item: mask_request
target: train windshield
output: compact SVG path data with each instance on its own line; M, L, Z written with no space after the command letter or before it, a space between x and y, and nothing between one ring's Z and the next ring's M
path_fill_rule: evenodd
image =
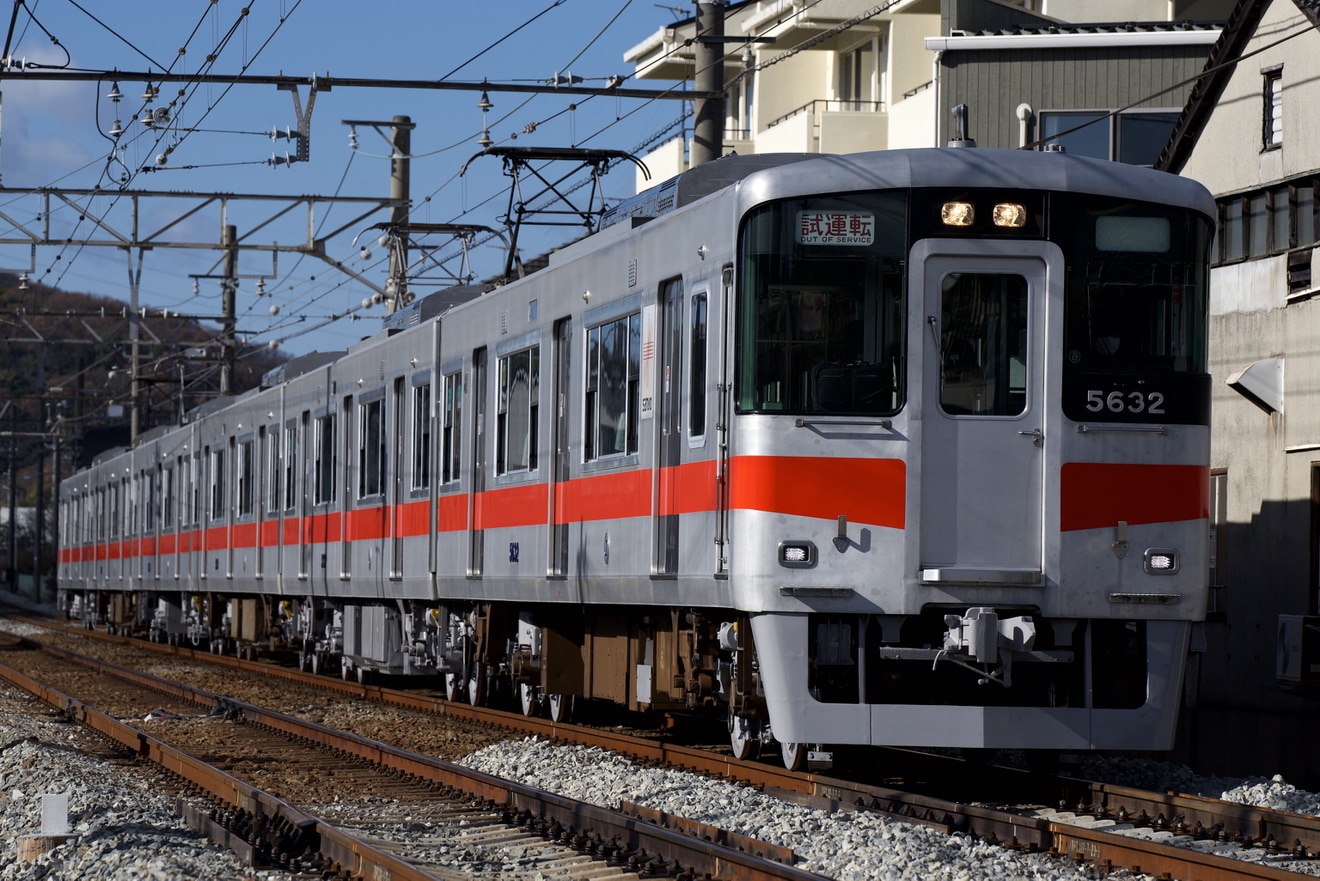
M1208 356L1206 347L1208 316L1208 257L1211 234L1209 220L1194 213L1166 206L1079 195L1056 195L1052 202L1052 234L1066 256L1063 358L1063 412L1076 421L1172 422L1208 424L1209 396Z
M738 322L737 401L739 412L890 415L903 405L905 267L907 196L900 191L788 200L760 207L746 217L740 237L741 284Z

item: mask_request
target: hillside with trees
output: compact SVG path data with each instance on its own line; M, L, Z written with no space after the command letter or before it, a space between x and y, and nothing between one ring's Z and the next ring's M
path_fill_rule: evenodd
M0 452L5 466L0 473L0 505L7 509L0 552L6 572L31 573L39 556L42 571L53 569L52 502L57 481L107 448L129 445L132 402L132 322L127 302L112 298L59 290L10 274L0 274ZM157 425L178 424L180 415L221 393L222 351L218 328L177 313L147 306L137 312L139 434ZM268 347L237 344L231 392L238 393L259 385L262 376L287 358ZM29 529L10 530L9 523L22 522L18 509L35 508L47 549L43 555L36 535Z

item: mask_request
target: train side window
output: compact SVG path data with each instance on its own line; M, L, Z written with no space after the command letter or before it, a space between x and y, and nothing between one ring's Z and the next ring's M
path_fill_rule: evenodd
M283 488L284 492L283 505L285 510L292 510L296 507L298 494L298 433L295 421L291 420L286 423L284 431Z
M160 500L161 530L166 531L171 531L174 525L174 469L172 465L160 468Z
M500 357L498 364L498 400L495 474L503 474L536 470L537 465L537 437L539 402L539 345Z
M461 371L446 374L443 379L443 391L444 395L442 420L441 482L448 484L459 480L461 460L461 435L463 388Z
M590 461L609 456L637 453L638 438L641 320L640 312L587 329L584 460Z
M385 403L382 396L372 400L358 403L358 499L382 494L384 487L385 451L384 417Z
M280 504L280 482L282 475L280 460L280 440L278 424L262 429L264 446L265 464L263 478L266 489L264 504L264 514L271 515L279 511Z
M334 501L335 417L332 412L316 418L314 425L315 435L313 445L314 504L320 504Z
M255 495L254 491L255 477L255 468L254 445L250 439L237 444L237 460L235 464L237 491L237 517L249 517L254 513Z
M225 513L224 449L215 449L210 451L209 460L209 515L212 520L222 519Z
M704 436L705 425L707 368L707 294L702 292L692 294L691 307L689 382L689 436L694 438Z
M156 524L157 510L156 506L157 498L157 488L156 471L148 470L143 473L145 498L144 503L143 534L152 532Z
M411 489L425 489L430 487L430 478L432 450L431 385L427 382L414 385L412 391L412 470Z
M117 538L120 534L122 523L122 516L120 508L120 481L115 481L110 484L107 492L102 492L102 502L104 507L108 499L109 516L108 520L110 529L109 538ZM105 538L104 519L101 531L101 537Z

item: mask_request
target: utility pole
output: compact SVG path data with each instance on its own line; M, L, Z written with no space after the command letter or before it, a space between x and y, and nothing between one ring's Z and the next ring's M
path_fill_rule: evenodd
M408 236L405 230L410 218L410 137L413 126L409 116L396 114L393 118L392 133L391 187L391 226L395 237L390 250L389 280L393 286L392 296L385 302L387 314L391 314L406 301L408 256ZM387 283L387 295L391 285Z
M129 331L130 341L130 445L135 444L141 428L140 418L141 414L140 352L140 303L139 294L142 269L143 249L139 247L137 272L133 272L131 251L125 250L129 263L128 267L130 294Z
M222 328L220 340L221 346L222 367L220 379L220 394L225 395L233 394L234 386L234 374L236 363L236 326L235 293L237 285L237 267L238 253L236 225L225 225L222 243L224 254L224 270L222 282Z
M724 52L723 2L697 2L694 90L702 95L718 93L718 98L698 97L694 99L694 134L690 157L690 168L718 159L722 154L724 119L725 115L723 58Z

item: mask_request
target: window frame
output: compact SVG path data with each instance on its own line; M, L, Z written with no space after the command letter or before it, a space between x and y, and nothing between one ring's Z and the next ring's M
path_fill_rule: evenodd
M236 445L234 476L235 484L235 519L247 519L254 515L257 494L255 489L256 477L256 470L254 442L250 434L246 439L238 439Z
M459 366L442 374L442 389L441 418L439 422L441 447L440 486L453 486L460 483L462 462L462 422L463 400L465 392L463 370Z
M332 504L336 499L335 463L336 455L336 414L332 409L323 412L312 420L314 439L311 445L313 486L312 503L316 505Z
M1283 65L1262 70L1262 141L1261 152L1268 152L1281 149L1284 135L1283 124L1283 104L1282 99Z
M528 345L520 345L497 354L496 402L495 461L494 475L498 476L533 473L538 469L540 370L540 340ZM517 374L515 360L527 356L526 422L515 421L514 416L521 405L520 393L516 391ZM510 458L510 452L520 440L524 445L523 455L515 461Z
M602 462L628 461L640 453L640 429L641 328L642 314L640 303L628 303L629 307L607 316L603 315L584 327L583 412L583 430L582 461L584 465ZM601 342L606 327L613 328L623 339L622 357L618 359L624 366L623 409L616 423L623 422L624 433L622 447L603 453L600 447L603 398L600 385L604 367L605 349Z
M429 490L431 486L434 454L434 439L435 435L433 386L429 372L420 377L414 378L409 396L412 423L410 427L411 443L411 475L409 481L410 490L414 492Z
M365 394L357 398L357 497L358 501L383 497L386 487L386 472L387 444L385 427L386 423L386 407L384 389Z
M208 519L212 522L224 519L226 515L225 470L225 464L224 459L226 450L222 447L212 447L208 449L207 462L208 478L207 511Z

